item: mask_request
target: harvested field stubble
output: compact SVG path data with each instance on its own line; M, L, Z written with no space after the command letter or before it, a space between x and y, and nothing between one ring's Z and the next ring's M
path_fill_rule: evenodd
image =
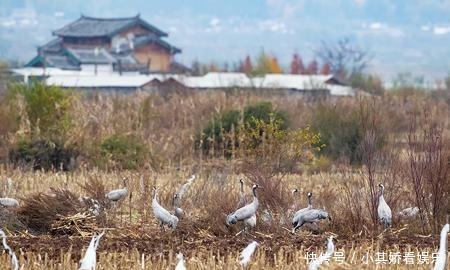
M405 262L404 254L414 254L414 260L418 260L417 253L429 252L429 264L414 264L414 269L429 269L433 253L437 251L439 241L437 235L420 235L415 232L413 223L398 223L387 231L366 229L357 233L339 232L339 226L345 222L340 215L340 209L326 202L337 198L342 185L339 181L343 175L333 174L310 176L289 175L281 181L287 194L292 187L298 187L302 190L309 190L315 187L314 204L318 207L326 207L333 217L333 221L320 223L319 236L303 229L295 235L287 231L290 223L274 226L264 226L258 214L258 226L247 234L235 237L238 227L227 228L224 224L225 215L238 202L238 175L229 175L221 181L223 186L220 193L215 179L200 174L189 188L180 205L186 212L175 231L168 230L161 232L150 208L151 195L147 189L153 184L153 178L161 191L160 202L170 210L171 196L190 174L181 172L150 175L143 178L133 172L113 172L109 173L80 170L70 174L60 173L24 172L16 170L2 170L0 174L1 179L12 176L16 185L22 183L31 189L13 189L11 196L23 198L17 213L24 215L28 202L52 193L43 200L49 206L44 210L40 210L49 226L47 230L35 231L21 227L9 227L10 236L7 241L16 252L25 269L77 269L78 263L88 244L92 233L105 228L107 232L98 249L98 269L172 269L176 263L175 253L182 252L185 256L188 269L241 269L238 258L241 250L254 239L260 243L250 264L250 269L302 269L306 266L308 254L319 254L324 250L326 237L337 232L336 252L343 252L343 263L333 257L327 269L407 269L412 267ZM124 175L130 179L131 200L128 196L116 209L109 209L106 202L102 202L106 213L100 217L92 217L77 197L88 196L101 200L106 190L118 188ZM51 212L51 205L65 205L68 201L62 198L70 198L76 208L69 211ZM389 253L400 254L402 260L389 264ZM305 194L301 194L296 203L298 208L306 206ZM378 265L374 259L384 253L387 261ZM0 265L8 265L7 254L0 255ZM373 258L366 264L362 260L367 253ZM333 181L333 188L328 188L325 181ZM276 219L285 213L273 213ZM250 193L250 186L245 186L246 193ZM14 216L15 212L4 210ZM94 188L92 178L97 182ZM52 201L55 195L60 199ZM65 181L70 178L78 181ZM336 204L342 203L335 199Z

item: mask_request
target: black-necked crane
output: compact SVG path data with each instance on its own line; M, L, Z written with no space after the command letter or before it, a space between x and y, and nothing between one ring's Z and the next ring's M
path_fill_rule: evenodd
M243 249L240 255L240 262L241 266L245 269L245 268L249 262L251 257L255 250L258 244L256 241L252 241L247 247Z
M377 211L379 220L384 226L386 228L390 227L392 224L392 214L391 210L389 206L386 202L384 198L384 192L385 188L383 184L379 183L380 192Z
M308 203L307 207L301 209L295 212L293 216L292 223L294 224L302 214L303 213L308 210L310 210L312 209L312 205L311 200L312 194L313 193L309 192L307 194L307 203ZM296 187L292 192L292 194L294 194L298 192L298 190Z
M234 212L228 215L226 221L226 225L229 226L235 224L239 221L244 221L248 219L251 219L253 215L255 215L259 206L259 201L257 197L256 189L259 187L256 184L252 186L253 200L251 203L244 206L238 209Z
M152 206L153 212L156 218L159 220L160 224L161 230L164 230L164 225L166 225L173 230L175 230L177 226L179 220L176 216L171 214L170 212L160 205L157 199L157 188L153 186L154 195L152 201Z
M9 208L10 207L19 207L19 203L16 199L12 198L4 197L6 198L0 198L0 204L1 206Z
M246 205L247 204L247 200L244 189L244 183L243 179L239 179L240 187L240 196L239 201L237 205L237 208L240 208ZM257 221L256 216L256 212L255 214L251 216L251 217L244 220L244 224L246 227L250 227L252 228L256 226ZM238 235L240 233L239 231Z
M450 228L449 224L448 223L448 216L447 218L447 224L444 225L441 231L440 236L440 242L439 249L437 253L437 257L435 261L435 265L433 269L434 270L442 270L446 269L447 263L447 235L449 234Z
M293 225L292 233L295 233L296 230L306 224L314 224L321 220L326 219L332 220L329 214L325 210L319 209L309 209L303 212L302 212L294 217L292 225Z
M101 238L105 233L105 231L101 232L98 236L94 234L86 251L84 256L81 261L81 264L79 270L95 270L96 266L96 251L98 247Z
M419 212L419 208L417 207L409 207L402 210L398 213L400 217L405 218L413 218L417 216Z
M120 189L116 189L111 191L105 195L106 198L111 202L112 202L114 209L117 205L117 202L123 199L127 196L128 192L128 188L127 185L128 179L126 178L122 178L124 187Z
M325 261L329 261L331 258L334 252L335 246L334 248L333 237L334 236L330 236L328 239L325 253L322 253L318 258L311 262L308 266L308 270L317 270Z
M184 257L182 253L178 253L176 256L176 257L178 260L178 262L175 268L175 270L186 270L185 264Z
M7 243L6 238L7 238L6 235L2 229L0 229L0 235L2 238L2 243L4 248L7 252L11 260L11 269L14 270L18 270L19 268L19 263L17 258L15 254L12 249L11 249Z
M194 175L190 175L192 176L188 179L186 181L181 187L177 193L180 200L181 199L182 199L184 195L187 191L188 188L193 182L196 178L196 176Z
M183 217L184 213L184 212L179 206L179 198L178 193L175 193L172 200L172 208L173 206L174 215L180 219Z

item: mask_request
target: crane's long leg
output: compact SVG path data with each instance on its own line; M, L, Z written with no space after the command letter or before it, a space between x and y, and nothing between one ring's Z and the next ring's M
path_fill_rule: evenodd
M293 229L292 232L294 234L298 228L302 226L303 224L298 223Z

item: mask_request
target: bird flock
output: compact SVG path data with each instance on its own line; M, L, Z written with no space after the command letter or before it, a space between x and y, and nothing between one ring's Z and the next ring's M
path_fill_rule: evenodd
M242 229L235 235L244 234L256 226L257 220L256 215L260 204L256 189L262 188L257 184L253 184L251 191L252 201L248 202L244 189L244 183L243 179L239 179L240 188L239 199L235 211L226 216L225 224L227 227L242 223ZM153 187L152 203L151 206L155 217L159 222L161 230L164 231L166 226L172 230L176 229L179 221L184 215L184 211L180 206L180 202L189 187L197 177L193 174L180 188L172 197L172 213L161 205L158 200L158 191L157 186ZM323 209L314 208L312 202L313 192L307 192L307 206L295 211L295 204L287 212L292 215L292 228L291 232L295 234L297 230L306 224L310 224L315 225L322 220L331 220L330 214ZM80 261L80 266L79 270L95 270L96 266L96 251L99 245L101 237L106 233L104 231L98 235L94 234L89 244L84 256ZM378 204L377 213L380 224L386 229L392 226L392 213L391 209L384 198L385 187L380 182L379 186ZM447 235L449 234L450 228L447 220L447 222L442 229L440 236L440 244L435 263L434 270L444 270L447 264ZM326 246L326 251L308 265L308 270L317 270L325 262L329 260L334 252L333 236L329 236ZM128 195L128 178L123 178L123 188L110 191L105 196L111 203L114 209L118 203ZM240 255L240 265L245 269L249 263L252 255L255 251L258 244L256 241L252 241L248 246L243 249ZM19 270L19 262L13 250L8 246L6 234L0 228L0 234L3 246L10 257L12 270ZM402 210L398 213L400 217L410 218L415 217L419 212L419 208L415 207L409 207ZM4 197L0 199L0 206L10 208L19 206L19 202L13 198ZM174 270L181 270L186 269L184 257L182 253L178 253L175 257L179 260ZM262 220L266 222L273 219L266 208L263 212ZM96 212L100 211L98 204L94 203L94 209ZM296 188L291 191L293 196L300 191Z

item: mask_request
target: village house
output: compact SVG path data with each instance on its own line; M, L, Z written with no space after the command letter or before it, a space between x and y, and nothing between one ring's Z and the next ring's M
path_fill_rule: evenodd
M343 83L332 75L265 74L264 76L252 77L244 73L232 72L210 72L202 76L190 76L188 68L176 62L174 56L182 51L164 40L168 34L141 19L139 15L127 18L95 18L82 15L79 19L53 32L55 38L46 44L38 48L38 54L25 67L12 70L16 77L26 83L35 80L42 80L49 85L56 85L64 88L81 90L130 93L137 90L150 91L158 91L163 93L178 92L240 89L266 91L273 93L299 96L308 98L337 97L351 97L356 95L356 91Z
M95 18L82 15L79 19L53 32L55 38L46 44L38 48L36 56L25 67L57 68L67 70L87 71L96 73L121 72L129 72L150 73L154 72L167 73L175 72L180 73L187 71L188 69L174 60L175 54L182 53L180 49L168 43L163 39L169 35L142 19L139 15L127 18Z

